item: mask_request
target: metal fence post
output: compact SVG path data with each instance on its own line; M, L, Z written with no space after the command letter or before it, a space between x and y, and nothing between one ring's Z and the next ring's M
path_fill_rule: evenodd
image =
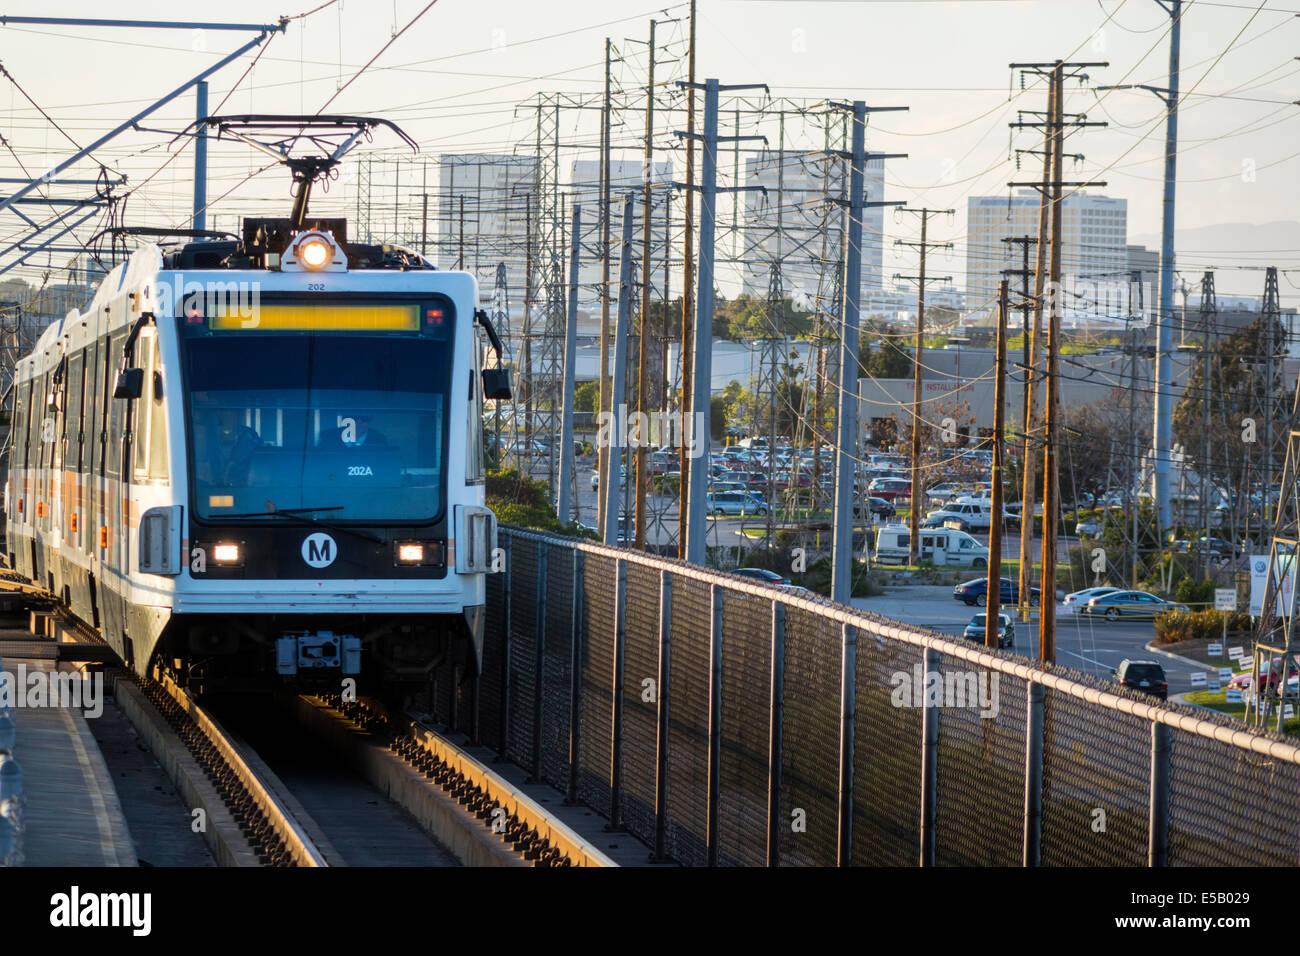
M544 655L545 650L547 590L546 584L547 544L539 540L537 544L537 564L534 675L532 751L533 755L532 776L534 780L542 780L542 756L541 752Z
M569 762L566 804L578 803L578 781L580 761L581 733L581 694L585 633L584 566L583 553L574 547L572 554L573 566L573 598L571 606L570 695Z
M709 694L706 838L707 848L707 864L712 867L718 865L719 835L719 807L721 740L721 674L724 589L716 584L710 584L710 641L709 664L710 679Z
M854 788L854 751L856 696L856 657L857 627L843 623L842 630L840 725L839 752L840 757L839 782L837 864L842 867L851 865Z
M511 680L512 606L511 594L513 573L512 566L513 536L506 536L504 542L505 562L503 572L503 639L502 643L500 719L502 736L499 757L501 761L509 761L510 726L513 702L511 698L510 687Z
M1040 866L1041 848L1044 709L1045 686L1031 680L1027 686L1025 793L1025 810L1022 861L1027 868Z
M626 624L626 561L620 558L616 562L616 590L611 716L610 801L608 829L616 830L621 827L620 813L621 797L623 693L624 674L624 659Z
M1164 723L1152 722L1151 735L1150 800L1149 808L1148 865L1152 867L1164 867L1168 865L1169 814L1171 779L1172 729Z
M779 866L779 839L781 824L781 809L780 800L782 751L784 654L786 606L778 601L773 601L771 615L771 673L769 719L768 816L767 867Z
M920 840L920 866L931 867L935 865L935 832L937 809L937 768L939 728L939 708L929 706L927 694L923 699L923 729ZM930 673L938 668L938 653L927 647L924 654L923 692Z
M656 762L656 782L655 799L656 819L654 859L661 860L665 858L667 811L666 805L669 714L669 692L671 653L671 572L661 569L660 574L659 629L659 661L656 692L657 711Z

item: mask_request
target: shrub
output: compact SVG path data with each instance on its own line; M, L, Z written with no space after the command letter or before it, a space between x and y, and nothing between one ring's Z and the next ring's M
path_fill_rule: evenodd
M1173 599L1177 602L1192 605L1212 605L1214 601L1214 582L1201 579L1195 579L1189 576L1183 576L1176 586Z
M1228 632L1250 629L1250 616L1243 612L1230 613L1211 610L1188 611L1166 611L1155 618L1155 634L1157 642L1167 644L1199 639L1212 641L1223 637L1225 617Z

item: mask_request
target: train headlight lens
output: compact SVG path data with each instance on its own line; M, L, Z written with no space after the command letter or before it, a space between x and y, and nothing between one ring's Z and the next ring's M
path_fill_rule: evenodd
M424 558L424 548L423 544L416 542L399 542L397 545L397 559L400 564L419 564L423 562Z
M240 562L241 558L241 551L238 544L228 543L223 543L214 545L212 553L214 562L220 564L236 564Z
M310 238L299 245L297 251L299 261L309 269L319 269L329 263L332 257L332 250L326 241L321 238Z

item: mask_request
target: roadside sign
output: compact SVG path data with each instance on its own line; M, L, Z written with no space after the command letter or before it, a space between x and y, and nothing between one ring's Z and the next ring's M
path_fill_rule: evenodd
M1210 643L1207 647L1207 655L1214 657L1221 657L1223 654L1223 645L1220 643Z
M1242 646L1236 646L1229 649L1227 655L1229 659L1235 660L1247 657Z
M1215 611L1222 611L1235 612L1237 605L1237 596L1235 588L1216 588L1214 593L1215 595Z
M1225 701L1228 703L1243 703L1243 693L1241 689L1233 687L1235 688L1227 688L1225 695Z
M1217 675L1208 678L1207 683L1207 689L1213 691L1218 691L1222 685Z
M1288 703L1283 706L1283 718L1293 718L1295 715L1294 705Z
M1206 676L1205 672L1194 672L1190 674L1190 682L1192 686L1203 687L1206 685Z
M1218 669L1218 676L1220 681L1226 681L1231 680L1234 675L1232 667L1222 667Z

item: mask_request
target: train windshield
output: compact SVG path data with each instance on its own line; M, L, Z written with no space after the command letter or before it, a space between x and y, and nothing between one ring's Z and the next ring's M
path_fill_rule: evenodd
M321 510L319 517L333 522L422 523L439 519L444 511L446 406L451 364L450 342L417 335L258 331L246 333L188 336L184 346L191 435L190 454L197 517L207 520Z

